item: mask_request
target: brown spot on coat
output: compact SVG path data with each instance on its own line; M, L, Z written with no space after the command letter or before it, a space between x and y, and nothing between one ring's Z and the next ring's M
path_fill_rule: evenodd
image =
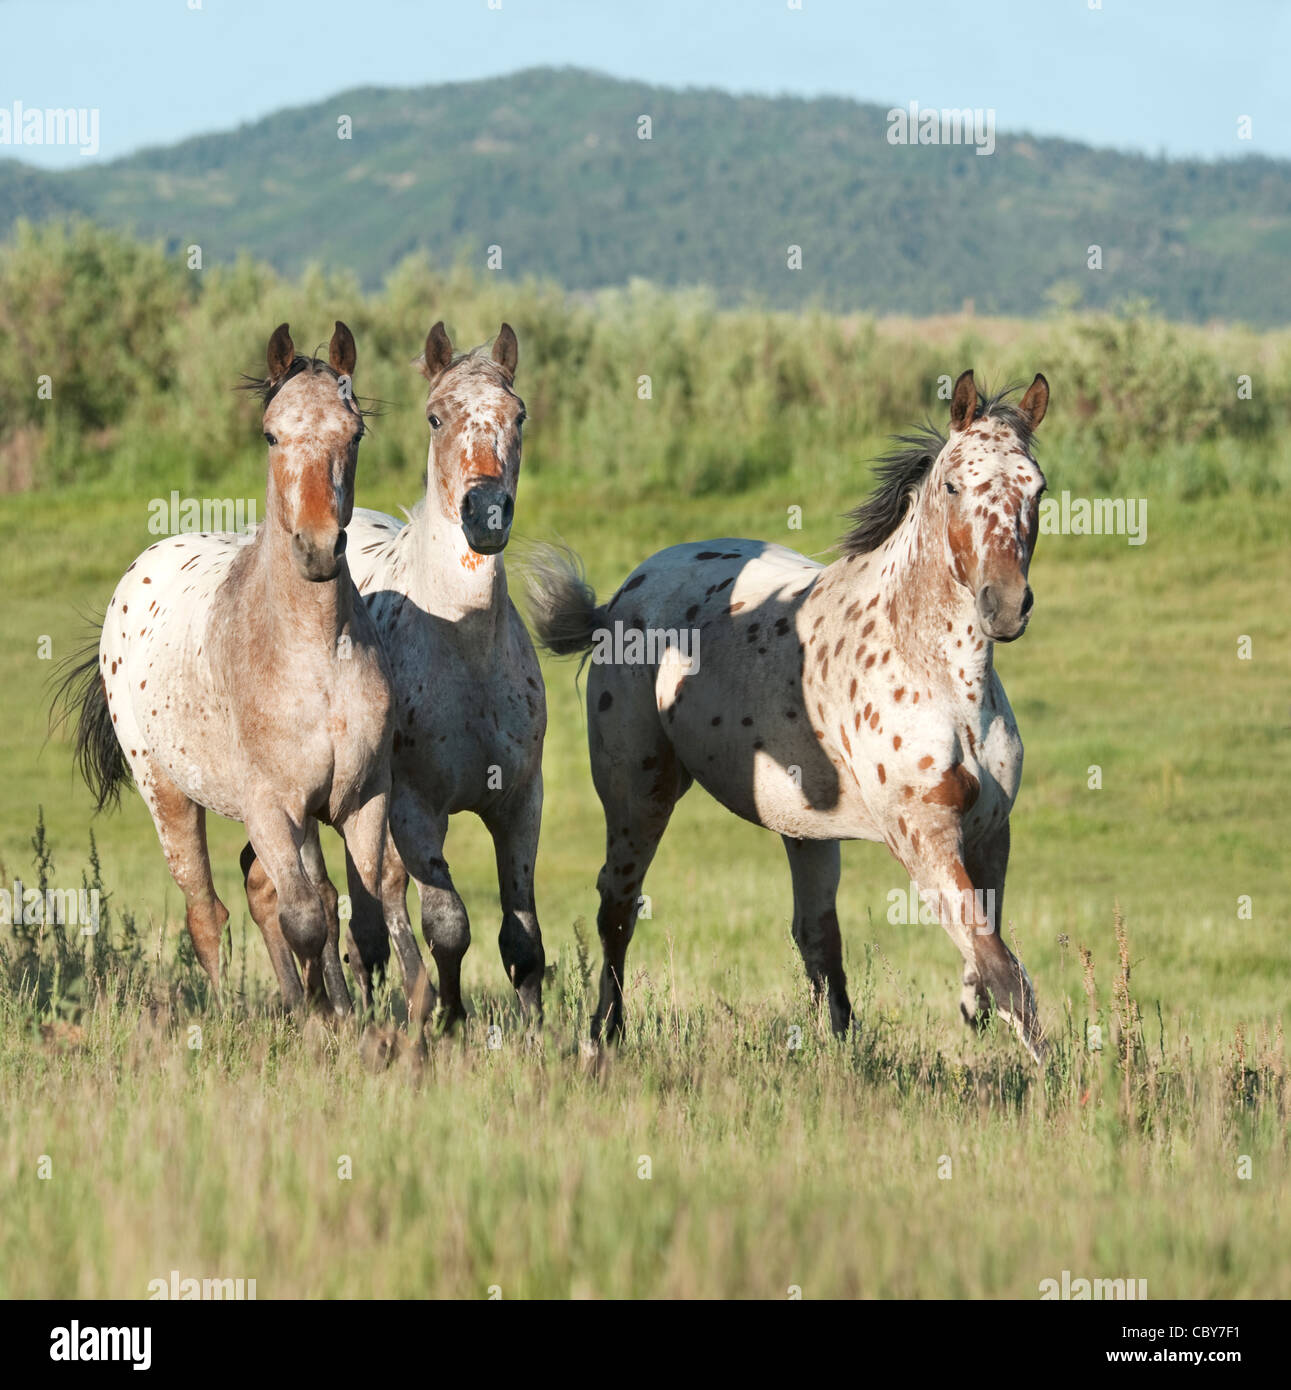
M925 804L944 805L964 815L975 804L980 792L980 782L961 764L956 764L946 770L937 786L926 792L922 799Z

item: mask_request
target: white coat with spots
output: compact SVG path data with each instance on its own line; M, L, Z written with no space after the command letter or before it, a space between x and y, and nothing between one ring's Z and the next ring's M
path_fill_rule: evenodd
M340 829L356 873L355 891L378 900L386 826L392 715L388 668L373 625L354 588L344 555L363 420L348 388L356 353L349 329L338 322L327 363L296 355L285 323L269 342L264 421L269 457L266 521L253 535L183 534L153 544L130 565L107 606L95 662L81 699L78 744L84 769L103 806L130 774L149 808L172 874L185 896L189 928L199 961L218 988L227 911L214 892L204 830L207 809L244 823L261 871L275 887L282 911L262 929L286 1004L300 1004L304 994L292 953L304 963L311 992L325 995L339 1014L351 1008L338 954L336 900L322 871L315 824L322 820Z
M881 840L903 865L963 956L963 1016L980 1022L992 1007L1015 1026L1034 1056L1044 1047L1030 982L999 934L1011 812L1021 776L1022 740L992 660L994 642L1015 640L1025 630L1033 600L1026 576L1037 535L1043 476L1030 453L1031 434L1045 413L1049 388L1040 375L1014 407L1003 398L980 399L969 371L955 385L948 439L932 431L902 440L834 563L823 567L779 545L724 539L670 547L641 563L605 607L598 607L576 563L553 554L535 574L531 595L538 635L556 653L594 651L586 690L592 772L606 814L606 858L599 879L603 971L593 1036L621 1034L623 968L645 874L677 800L694 781L739 816L780 833L788 852L794 889L793 932L814 988L827 998L836 1031L851 1022L836 906L840 839ZM685 633L663 656L636 662L596 660L597 635L618 625L647 634Z

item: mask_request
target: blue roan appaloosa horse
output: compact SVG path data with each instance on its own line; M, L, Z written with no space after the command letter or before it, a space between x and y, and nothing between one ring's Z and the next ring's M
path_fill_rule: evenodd
M534 874L543 800L541 759L546 722L544 687L532 642L508 595L503 553L511 533L520 466L524 404L513 388L519 348L512 327L504 323L493 344L456 356L442 321L431 328L419 366L430 384L425 410L430 431L426 493L406 524L378 512L357 508L349 528L351 570L389 656L394 680L395 716L390 832L385 855L385 909L415 1024L434 1000L407 913L406 896L409 875L419 890L423 931L436 962L443 1021L449 1025L463 1016L459 970L471 937L467 915L442 853L450 815L469 810L482 818L494 841L502 914L499 942L504 967L525 1011L536 1021L541 1015L544 951L534 903ZM368 995L371 970L383 964L389 948L371 931L351 945L349 960ZM247 877L253 916L272 918L272 890L252 868Z
M1045 1049L1029 978L998 932L1009 849L1009 818L1020 780L1023 744L993 663L993 644L1022 636L1033 604L1028 577L1045 479L1031 455L1031 437L1048 407L1048 384L1039 374L1019 401L981 397L967 371L952 391L949 438L930 428L901 440L902 450L884 459L877 492L856 511L839 559L823 567L781 546L726 538L673 546L646 559L601 608L574 558L552 550L534 565L530 588L534 624L543 643L556 654L588 653L616 623L647 634L640 663L593 661L587 691L591 772L606 815L606 858L598 879L603 967L593 1037L622 1034L624 965L645 875L678 799L696 780L732 812L782 835L793 879L793 932L814 990L826 998L836 1032L851 1024L836 906L841 839L882 840L907 871L964 957L962 1013L978 1023L993 1009L1014 1026L1037 1061ZM650 635L687 633L662 652Z
M132 776L152 815L172 875L185 896L188 926L198 959L217 988L227 911L214 889L205 835L206 810L241 821L281 906L271 922L260 922L285 1003L297 1006L304 996L292 953L305 964L310 994L326 996L337 1014L352 1008L339 957L336 897L325 875L316 826L320 819L340 829L354 874L353 887L382 941L379 900L389 792L392 707L389 671L375 628L352 583L345 555L363 416L349 387L357 353L350 329L338 321L326 362L297 354L285 323L269 339L267 378L254 383L263 396L268 462L266 521L253 536L187 533L154 543L130 565L107 606L97 650L67 677L62 694L78 716L77 747L81 767L102 809Z

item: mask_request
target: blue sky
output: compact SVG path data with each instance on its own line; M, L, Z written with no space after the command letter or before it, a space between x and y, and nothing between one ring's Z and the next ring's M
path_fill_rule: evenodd
M1291 157L1285 64L1291 55L1291 5L1284 0L1130 0L1053 0L837 0L768 0L492 0L373 0L311 0L289 6L269 0L0 0L0 107L99 107L101 159L237 124L358 85L407 86L496 75L535 65L573 65L668 85L714 86L744 92L841 95L891 105L994 108L999 131L1053 134L1123 149L1216 157L1252 152ZM75 148L0 148L36 164L83 164ZM1237 140L1238 117L1252 117L1253 140Z

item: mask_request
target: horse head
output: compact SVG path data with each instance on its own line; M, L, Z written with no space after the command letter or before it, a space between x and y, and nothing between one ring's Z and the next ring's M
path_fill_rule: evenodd
M933 464L927 484L926 505L942 523L947 563L955 580L972 593L984 634L995 641L1013 642L1025 631L1034 602L1027 574L1039 531L1039 502L1046 485L1044 476L1030 453L1031 435L1045 415L1049 394L1047 380L1039 373L1016 406L997 398L981 401L970 369L958 377L951 401L949 438Z
M265 406L262 429L269 448L268 521L290 533L292 559L303 578L317 583L334 579L339 572L346 541L345 529L352 515L358 446L364 432L362 413L354 400L351 383L356 357L354 338L346 325L337 320L327 362L296 354L287 323L281 324L270 338L267 354L268 376L262 384Z
M513 520L521 452L521 431L525 416L524 401L512 390L518 354L515 331L505 321L492 345L456 357L442 320L431 328L419 366L429 383L426 411L430 432L427 502L461 530L472 552L478 555L493 555L505 549Z

